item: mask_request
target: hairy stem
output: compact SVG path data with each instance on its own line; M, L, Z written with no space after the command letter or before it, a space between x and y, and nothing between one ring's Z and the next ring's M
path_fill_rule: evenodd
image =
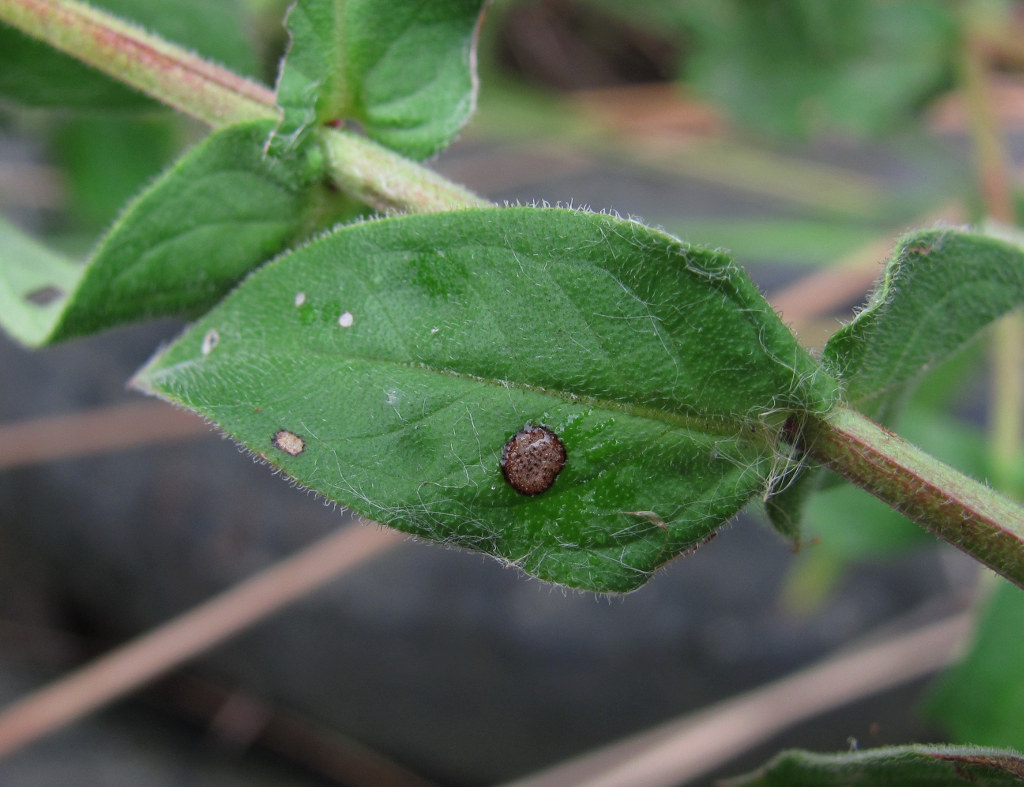
M809 455L906 515L931 532L965 552L1024 589L1024 508L986 486L944 464L860 414L843 407L837 407L826 415L811 418L805 426L802 437L803 448Z
M77 0L0 0L0 20L78 59L180 111L219 128L235 123L278 116L274 93L265 86L244 79L146 31ZM331 127L317 130L325 153L327 177L342 189L376 209L388 212L427 212L491 204L429 170L351 132Z
M216 127L222 127L233 123L277 116L273 91L238 76L131 24L76 0L0 0L0 20L181 111Z
M413 162L373 142L348 131L327 127L319 130L321 143L326 156L328 177L340 188L382 212L433 212L472 207L488 207L492 204L432 171Z

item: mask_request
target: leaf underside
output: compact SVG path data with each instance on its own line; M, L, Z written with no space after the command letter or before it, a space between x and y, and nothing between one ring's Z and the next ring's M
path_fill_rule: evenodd
M835 382L805 353L741 270L725 257L626 220L572 211L517 208L394 218L343 228L265 266L139 373L136 386L196 410L300 483L367 516L418 536L487 552L544 579L597 591L625 591L641 585L657 566L704 541L763 487L773 468L775 431L789 408L827 410L835 394ZM569 460L550 490L526 497L506 484L499 465L504 444L527 424L544 425L563 439ZM281 444L281 433L302 439Z

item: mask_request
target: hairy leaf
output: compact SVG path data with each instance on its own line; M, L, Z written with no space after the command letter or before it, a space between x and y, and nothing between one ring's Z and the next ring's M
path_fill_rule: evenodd
M285 115L272 143L275 149L292 146L314 125L337 120L355 120L371 138L411 158L424 159L449 143L472 113L476 96L475 51L477 28L484 0L437 0L427 3L416 0L382 3L375 0L297 0L286 19L292 42L280 72L277 96Z
M1021 646L1024 635L1024 593L1010 583L1000 582L984 610L969 651L965 657L945 674L933 690L927 704L928 714L942 724L957 740L981 743L988 745L1024 748L1024 653Z
M830 337L823 356L841 382L843 394L850 406L885 424L892 424L908 395L924 373L947 360L994 320L1024 303L1024 251L1020 246L978 233L949 228L914 232L901 238L883 276L862 313ZM788 538L796 533L808 492L822 480L818 472L808 467L797 473L767 499L767 509L773 525Z
M911 233L900 240L883 278L864 309L854 320L836 332L827 344L823 355L839 375L848 404L884 422L891 418L909 391L924 372L948 358L994 320L1024 303L1024 251L1018 246L980 234L954 229L940 229Z
M726 782L729 787L850 787L854 785L866 787L959 787L968 783L972 787L1000 787L1020 784L1024 774L1024 758L1019 752L971 746L910 745L836 754L818 754L797 750L783 752L757 771L746 776Z
M132 202L98 246L79 284L59 312L48 310L50 325L41 324L42 314L33 312L31 328L18 323L26 319L26 308L0 312L0 321L12 334L37 344L83 335L133 320L168 315L192 316L213 305L246 273L306 234L321 217L320 187L316 183L317 172L306 159L267 157L261 149L274 121L264 121L229 127L208 137ZM21 263L0 249L0 269ZM40 282L66 291L66 281Z
M657 566L704 541L763 487L773 468L776 431L788 409L826 410L835 395L835 382L802 349L740 269L725 257L625 220L573 211L524 209L479 210L389 219L343 228L265 266L140 372L136 386L192 408L299 482L378 521L433 540L482 550L548 580L593 590L626 591L643 583ZM562 440L568 459L550 489L529 497L518 492L501 475L504 445L527 425L544 426Z
M92 112L100 110L153 109L157 104L118 81L11 28L0 23L0 97L26 106L84 110ZM251 45L243 33L242 6L235 0L219 0L215 4L204 0L161 0L157 2L141 2L137 0L90 0L92 4L139 24L171 41L182 44L242 74L253 74L256 67Z

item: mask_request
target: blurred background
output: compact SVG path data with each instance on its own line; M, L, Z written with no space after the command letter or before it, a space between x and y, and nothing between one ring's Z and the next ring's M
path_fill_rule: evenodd
M645 588L623 597L594 597L541 583L479 556L400 539L323 588L135 694L0 761L0 782L12 785L320 785L437 784L469 787L517 779L789 676L860 643L877 642L968 612L978 627L973 655L940 679L927 673L777 732L706 773L681 773L675 783L705 784L750 770L786 746L833 751L915 741L960 741L1024 748L1024 605L965 558L855 489L835 485L811 503L803 548L795 553L753 506L700 552L667 565ZM907 229L977 220L993 212L985 193L987 160L1012 177L1024 150L1024 5L1014 2L822 0L503 0L490 6L480 43L481 90L478 113L459 141L429 165L498 204L547 201L636 216L690 241L730 249L809 348L818 348L862 301L897 235ZM125 381L182 324L161 320L34 352L0 339L0 701L10 702L346 525L347 515L284 483L197 419L125 390ZM5 99L0 106L0 211L18 226L83 259L122 204L206 130L124 94L99 93L83 80L77 108L56 112ZM1020 379L1020 359L986 339L930 374L897 425L901 433L954 465L1016 493L1024 476L1013 436L996 450L988 436L1012 434L1021 396L992 380ZM269 85L284 46L282 1L100 2ZM0 48L26 45L12 31L0 28ZM117 114L89 111L121 101Z

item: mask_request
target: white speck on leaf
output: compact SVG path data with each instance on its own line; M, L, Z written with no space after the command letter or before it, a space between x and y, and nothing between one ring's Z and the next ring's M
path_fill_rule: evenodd
M201 348L202 355L208 355L217 345L219 341L219 333L214 329L212 329L206 333L202 341Z
M302 306L306 300L306 295L303 291L296 294L294 301L294 306L298 307Z
M339 317L338 322L341 327L346 328L351 327L354 322L354 317L351 312L345 311Z
M440 331L440 327L435 327L430 330L430 335L432 335L432 336L436 334Z

